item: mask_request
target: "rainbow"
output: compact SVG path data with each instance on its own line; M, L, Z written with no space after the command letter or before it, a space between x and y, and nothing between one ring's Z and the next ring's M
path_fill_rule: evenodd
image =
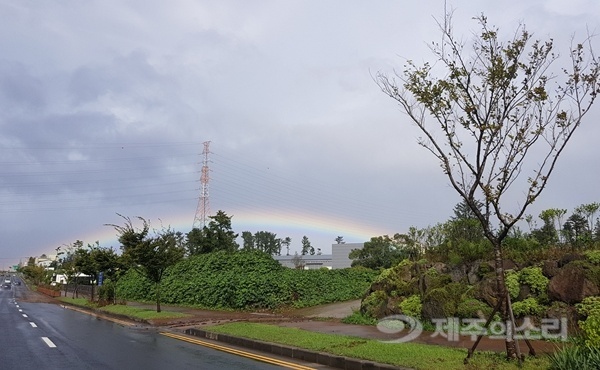
M285 212L278 210L250 210L238 209L240 210L225 211L232 219L232 229L240 235L244 231L249 231L253 233L260 231L270 231L282 238L288 236L292 238L291 251L300 250L302 237L307 235L313 247L322 249L322 253L330 253L337 236L343 236L346 243L369 241L372 236L391 235L398 231L390 230L341 217L307 212ZM48 253L55 250L58 245L71 244L77 240L82 240L85 244L99 242L102 247L112 247L119 250L116 232L112 226L99 225L98 227L71 238L48 248L44 253ZM170 226L174 230L186 233L192 229L194 214L186 213L157 218L147 218L153 228L157 228ZM123 219L116 218L107 222L118 225L123 224ZM135 217L131 216L134 226L140 226Z

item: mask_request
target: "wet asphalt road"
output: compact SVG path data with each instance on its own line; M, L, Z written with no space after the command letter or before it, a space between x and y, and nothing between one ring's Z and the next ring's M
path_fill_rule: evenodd
M279 367L236 356L166 337L149 328L130 328L67 309L55 304L19 302L18 289L28 289L14 284L11 289L0 288L0 369L40 370L53 369L196 369L279 369Z

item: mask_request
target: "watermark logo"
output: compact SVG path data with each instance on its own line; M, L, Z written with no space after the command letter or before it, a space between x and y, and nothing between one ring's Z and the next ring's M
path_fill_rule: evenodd
M384 342L393 343L401 343L411 341L419 337L423 331L422 323L417 319L413 317L404 315L393 315L384 318L378 321L377 327L381 332L389 334L400 334L399 338Z
M485 328L486 319L467 318L449 317L448 318L432 319L431 323L436 327L429 337L434 338L439 336L450 341L460 341L462 336L469 336L473 342L481 335L493 339L499 339L503 340L510 336L516 339L541 340L555 340L564 341L568 340L567 331L567 318L553 319L548 318L540 320L540 326L535 326L532 320L528 317L523 318L519 325L515 327L509 322L497 321L492 321L489 326ZM397 334L398 338L391 340L383 341L389 343L401 343L414 340L423 334L423 324L416 318L404 315L392 315L379 320L377 327L379 331L389 334Z

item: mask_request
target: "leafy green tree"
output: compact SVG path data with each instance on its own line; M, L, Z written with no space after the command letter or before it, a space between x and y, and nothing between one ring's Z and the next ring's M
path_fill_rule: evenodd
M485 238L483 229L475 213L468 206L464 200L454 207L454 215L447 224L447 230L448 234L447 237L456 244L465 241L471 243L478 243ZM477 209L482 210L482 205L480 201L476 200L475 203Z
M204 254L222 250L230 252L236 251L239 247L236 241L238 234L233 232L231 224L231 218L224 212L219 210L215 216L209 216L209 224L201 229L195 228L186 234L187 238L186 246L188 255Z
M600 209L600 203L594 202L587 204L583 204L576 208L575 212L580 214L586 218L588 223L588 230L593 230L596 219L595 215Z
M281 249L284 244L288 248L287 252L289 256L289 245L291 242L291 238L287 237L283 239L277 238L277 234L266 231L259 231L254 234L248 231L242 232L243 246L243 250L258 250L266 253L270 255L281 255Z
M302 246L301 255L308 255L306 254L314 255L315 253L314 246L313 248L307 236L303 236L302 240L301 241Z
M349 257L352 261L352 266L361 266L372 269L385 268L389 268L396 265L404 259L410 257L404 248L407 239L402 234L395 234L392 239L387 235L376 237L372 237L369 242L365 242L362 249L354 249L350 252Z
M559 243L563 242L560 231L563 230L563 219L567 212L567 209L550 208L550 209L545 210L540 214L540 218L545 221L547 219L552 221L557 232L557 238Z
M344 237L342 236L337 236L335 239L336 244L345 244Z
M246 250L250 250L255 249L255 243L254 236L251 232L247 231L243 231L241 236L243 241L243 244L242 249Z
M508 41L501 40L498 29L489 25L484 15L475 18L482 29L469 46L453 34L451 16L449 13L440 24L442 39L440 43L433 43L431 49L437 62L420 66L408 60L404 73L391 77L381 73L376 77L383 92L396 101L423 134L418 143L437 158L450 183L475 214L494 250L498 298L504 302L501 309L504 321L510 320L510 301L506 299L507 293L504 276L502 242L516 223L524 217L526 209L534 202L545 188L560 155L594 102L599 91L600 66L592 51L586 53L584 43L572 45L568 67L562 68L562 78L553 74L553 64L558 58L551 40L532 40L532 36L521 24ZM509 335L506 339L506 353L509 358L517 357L514 339ZM524 198L517 202L514 197L524 193ZM514 207L511 212L507 206Z
M464 199L457 203L453 209L453 214L452 220L460 220L473 219L477 219L476 213L472 210L467 202ZM483 207L482 201L475 200L475 205L480 211Z
M557 214L555 209L549 209L541 211L539 218L543 220L544 224L541 228L531 228L532 220L531 222L532 216L528 215L528 222L530 225L530 237L534 239L538 242L540 246L545 247L549 247L559 242L558 233L555 226Z
M292 239L290 237L286 237L281 240L281 245L286 247L286 255L289 256L289 247L291 243Z
M47 284L49 279L48 272L44 267L35 265L35 261L33 264L28 264L20 269L20 270L28 279L32 281L34 285Z
M161 312L160 301L160 284L166 269L180 261L184 257L185 251L183 244L183 236L169 228L156 232L152 237L150 234L150 225L145 219L138 217L142 224L142 228L134 228L131 219L127 217L122 216L125 221L124 226L112 225L117 232L119 242L121 243L122 257L125 264L139 272L155 285L156 312Z
M80 240L76 240L75 242L69 245L64 245L56 249L61 251L57 254L60 255L58 266L56 272L64 275L66 281L67 287L71 284L73 285L73 297L77 297L79 282L78 276L80 272L77 265L78 251L83 248L83 242ZM65 289L65 297L67 293L67 289Z
M445 243L446 237L446 229L445 224L439 223L433 226L428 226L425 230L425 239L424 237L425 248L432 251L437 249Z
M406 234L400 234L404 240L404 243L400 244L400 248L408 258L414 261L420 258L425 249L426 229L419 229L415 227L411 226Z
M277 238L277 234L265 231L259 231L254 234L255 247L256 249L264 252L271 255L280 255L281 244L281 240Z
M563 229L563 233L567 241L573 249L580 248L590 243L591 243L591 233L588 227L588 223L585 217L579 213L575 212L570 216L564 224Z
M82 273L92 277L92 282L98 282L99 274L101 271L107 279L115 279L117 273L122 267L119 260L119 257L113 248L105 248L100 246L98 240L93 244L88 244L86 248L80 248L75 251L75 263L76 269ZM92 288L91 300L94 301L94 289Z
M198 228L194 228L186 234L186 240L185 244L186 250L186 255L191 256L205 253L209 253L209 251L204 250L205 242L205 237L203 231L206 227L203 229Z

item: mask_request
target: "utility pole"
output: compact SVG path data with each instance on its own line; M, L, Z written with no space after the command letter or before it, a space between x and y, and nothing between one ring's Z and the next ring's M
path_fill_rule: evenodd
M209 206L209 178L210 180L209 171L209 165L208 167L210 150L209 151L210 140L203 143L204 148L202 153L203 157L203 163L200 180L201 184L201 193L199 198L195 216L193 224L193 228L202 228L206 226L207 220L210 213Z

